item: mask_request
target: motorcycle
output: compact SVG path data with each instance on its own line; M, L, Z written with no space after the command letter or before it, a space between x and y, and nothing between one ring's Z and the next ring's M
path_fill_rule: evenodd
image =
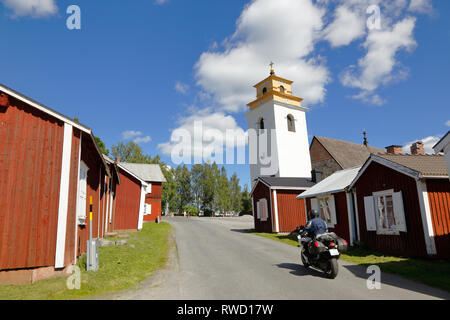
M337 277L338 273L338 260L342 252L346 251L348 247L348 244L346 240L338 237L335 233L329 232L318 235L314 237L309 234L308 230L301 226L302 227L297 227L298 239L301 249L301 259L305 269L311 266L322 270L328 278L333 279Z

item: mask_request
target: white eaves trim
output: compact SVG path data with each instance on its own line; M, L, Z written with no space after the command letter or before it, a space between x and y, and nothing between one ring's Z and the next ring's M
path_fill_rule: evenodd
M316 197L323 195L330 194L338 193L346 190L344 189L339 189L335 190L325 191L320 193L316 193L312 195L308 194L306 195L300 194L295 198L300 200L300 199Z
M90 128L84 126L65 116L39 103L30 98L27 97L1 84L0 85L0 90L13 97L32 106L37 109L46 113L64 122L65 123L69 124L78 129L89 134L93 134Z
M273 186L269 188L272 190L307 190L311 188L309 187L287 187L277 186Z
M446 135L436 144L433 148L435 152L435 153L439 153L444 151L445 147L450 144L450 131L448 131Z

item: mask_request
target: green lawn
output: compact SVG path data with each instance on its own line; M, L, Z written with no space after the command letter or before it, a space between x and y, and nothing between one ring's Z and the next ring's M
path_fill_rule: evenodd
M85 271L86 257L79 259L78 266L82 269L81 280L81 289L69 290L66 286L67 277L61 277L43 280L31 285L17 286L8 286L0 285L0 300L7 300L64 299L76 299L92 295L112 292L133 287L140 282L151 275L154 271L163 267L167 259L168 247L168 236L172 229L168 223L145 223L141 232L130 233L131 238L127 240L127 244L122 246L101 247L99 253L100 268L96 271Z
M439 288L450 291L450 261L448 260L432 260L404 257L392 256L370 250L350 246L348 251L340 256L342 260L365 266L374 265L378 265L382 271L395 274ZM288 244L297 247L298 243L296 236L288 235L280 235L269 233L258 233L252 230L245 230L249 233Z

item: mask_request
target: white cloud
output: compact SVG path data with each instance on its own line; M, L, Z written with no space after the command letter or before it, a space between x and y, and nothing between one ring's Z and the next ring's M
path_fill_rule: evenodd
M143 143L147 143L151 141L152 140L150 136L146 136L144 137L138 137L133 140L133 142L138 143L136 144Z
M160 5L162 5L169 2L171 0L155 0L155 4Z
M178 80L175 84L175 87L174 87L177 92L182 94L186 94L189 89L189 85L186 84L179 81Z
M345 86L362 89L361 93L354 96L354 98L373 99L380 102L382 99L374 93L380 86L405 77L407 73L400 68L395 68L399 65L396 59L396 54L403 49L408 51L412 51L416 45L413 35L416 19L412 17L407 17L396 23L393 27L386 30L373 30L369 33L363 46L367 49L367 53L365 57L358 60L358 66L350 66L341 76L341 83ZM396 73L393 71L400 70Z
M330 42L331 46L334 47L344 46L348 45L353 41L365 35L366 23L366 18L360 10L354 10L350 9L347 5L341 5L335 10L334 15L334 21L327 26L324 32L324 39Z
M329 80L329 74L323 60L318 56L312 56L315 42L320 39L320 31L323 27L322 18L326 11L309 0L300 1L296 0L253 0L243 11L238 21L235 33L229 38L223 41L224 51L207 51L202 54L195 66L197 84L207 93L211 94L221 109L230 112L235 112L245 110L245 105L255 98L255 92L252 85L267 77L269 72L269 62L274 60L276 73L294 81L294 94L303 97L306 104L312 104L323 101L325 97L325 86Z
M429 14L433 11L433 6L432 8L431 0L411 0L408 10L412 12L422 13Z
M438 135L434 136L430 136L425 138L412 141L405 143L403 147L403 152L409 154L411 153L410 148L412 144L418 141L422 141L424 145L425 153L430 154L434 154L433 146L438 142L439 142L442 137L442 135Z
M43 17L52 15L57 13L58 9L56 5L55 0L0 0L5 6L9 8L14 12L14 16L19 16L17 17L29 15L35 17Z
M445 124L447 125L445 126L449 126L450 128L450 120L449 120L448 121L447 120Z
M215 150L222 150L227 145L241 147L245 146L247 142L246 133L243 129L239 127L233 116L220 112L215 112L210 109L203 109L192 113L189 115L178 120L178 127L172 130L172 134L171 141L159 144L158 147L163 154L170 156L174 147L180 148L181 147L189 151L192 156L196 154L204 155L205 154L210 154ZM190 139L180 142L175 139L179 134L189 133ZM212 139L213 134L219 134L223 137L220 139ZM226 135L227 131L233 130L233 135ZM199 127L202 131L196 131ZM196 132L202 132L197 135Z
M130 131L126 131L122 132L122 138L126 140L131 139L135 137L140 136L143 134L141 131L137 131L129 130Z

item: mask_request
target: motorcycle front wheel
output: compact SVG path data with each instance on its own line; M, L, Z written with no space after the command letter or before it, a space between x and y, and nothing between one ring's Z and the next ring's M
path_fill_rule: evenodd
M333 279L337 277L338 273L338 263L336 258L333 258L329 260L327 269L326 274L328 278Z
M301 257L302 263L305 268L308 268L310 265L306 260L303 252L301 252Z

